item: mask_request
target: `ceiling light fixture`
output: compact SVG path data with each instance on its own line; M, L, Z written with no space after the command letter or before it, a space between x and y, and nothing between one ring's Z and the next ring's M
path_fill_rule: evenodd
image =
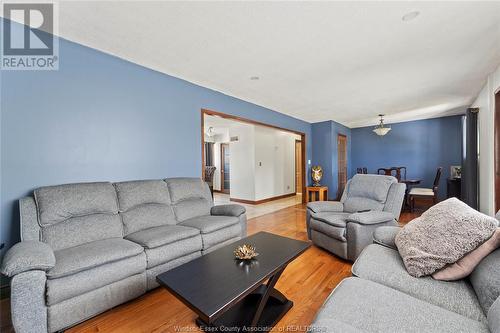
M372 130L378 135L381 136L385 136L391 129L390 127L386 127L384 124L383 117L384 116L383 114L379 114L380 119L380 123Z
M420 12L418 11L411 11L402 16L402 21L408 22L414 19L420 15Z
M215 131L213 127L210 126L206 132L206 133L209 137L213 137L215 135Z
M250 79L251 80L255 81L260 79L260 77L258 76L251 76Z

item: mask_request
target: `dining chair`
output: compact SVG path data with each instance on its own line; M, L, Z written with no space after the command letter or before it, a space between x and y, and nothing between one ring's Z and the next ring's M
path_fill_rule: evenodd
M392 168L381 168L377 169L377 174L381 175L385 175L390 176L392 175Z
M396 178L397 178L400 183L402 181L400 180L405 180L407 179L406 174L407 176L407 168L403 166L401 167L394 167L394 168L396 171Z
M438 199L438 193L439 183L441 176L442 171L442 167L437 168L437 169L432 188L421 188L415 187L411 189L409 193L410 207L410 211L413 212L415 205L415 199L421 198L424 199L433 199L433 205L437 203Z

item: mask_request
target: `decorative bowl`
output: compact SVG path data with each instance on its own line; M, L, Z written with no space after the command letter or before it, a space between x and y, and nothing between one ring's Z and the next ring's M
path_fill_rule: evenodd
M234 254L236 259L243 260L249 260L253 259L259 255L256 251L256 248L253 246L248 244L244 244L244 245L239 246L235 249Z

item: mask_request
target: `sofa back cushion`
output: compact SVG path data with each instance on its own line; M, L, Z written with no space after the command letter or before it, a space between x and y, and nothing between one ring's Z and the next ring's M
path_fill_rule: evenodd
M41 240L49 244L55 250L71 247L97 240L123 236L123 228L118 212L118 204L115 190L111 183L105 182L89 183L71 184L43 187L35 190L34 195L37 207L38 221L41 227Z
M397 179L391 176L376 175L356 174L350 181L346 197L344 203L344 210L347 212L355 212L363 210L374 210L379 211L383 209L388 195L389 190L392 184L397 183Z
M120 213L124 227L124 234L126 235L145 229L170 224L177 224L172 210L170 196L167 184L162 180L140 180L136 181L119 182L114 184L118 199Z
M165 180L168 187L172 204L176 218L179 222L198 216L210 215L210 210L213 205L213 202L210 190L207 184L198 178L170 178Z
M491 306L500 295L500 249L497 249L482 260L469 277L471 283L474 289L485 314L487 314Z

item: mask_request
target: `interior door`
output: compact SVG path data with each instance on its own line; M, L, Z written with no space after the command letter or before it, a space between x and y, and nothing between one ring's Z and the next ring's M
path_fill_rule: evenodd
M494 126L494 142L495 148L494 146L495 174L495 213L500 209L500 91L495 94L495 103Z
M296 140L295 143L295 177L296 193L298 194L302 194L302 186L303 188L302 179L303 179L302 174L302 143L300 140Z
M230 153L229 144L225 143L221 145L221 192L229 194L230 190Z
M340 134L338 136L337 148L338 154L338 179L337 200L341 197L347 182L347 136Z

